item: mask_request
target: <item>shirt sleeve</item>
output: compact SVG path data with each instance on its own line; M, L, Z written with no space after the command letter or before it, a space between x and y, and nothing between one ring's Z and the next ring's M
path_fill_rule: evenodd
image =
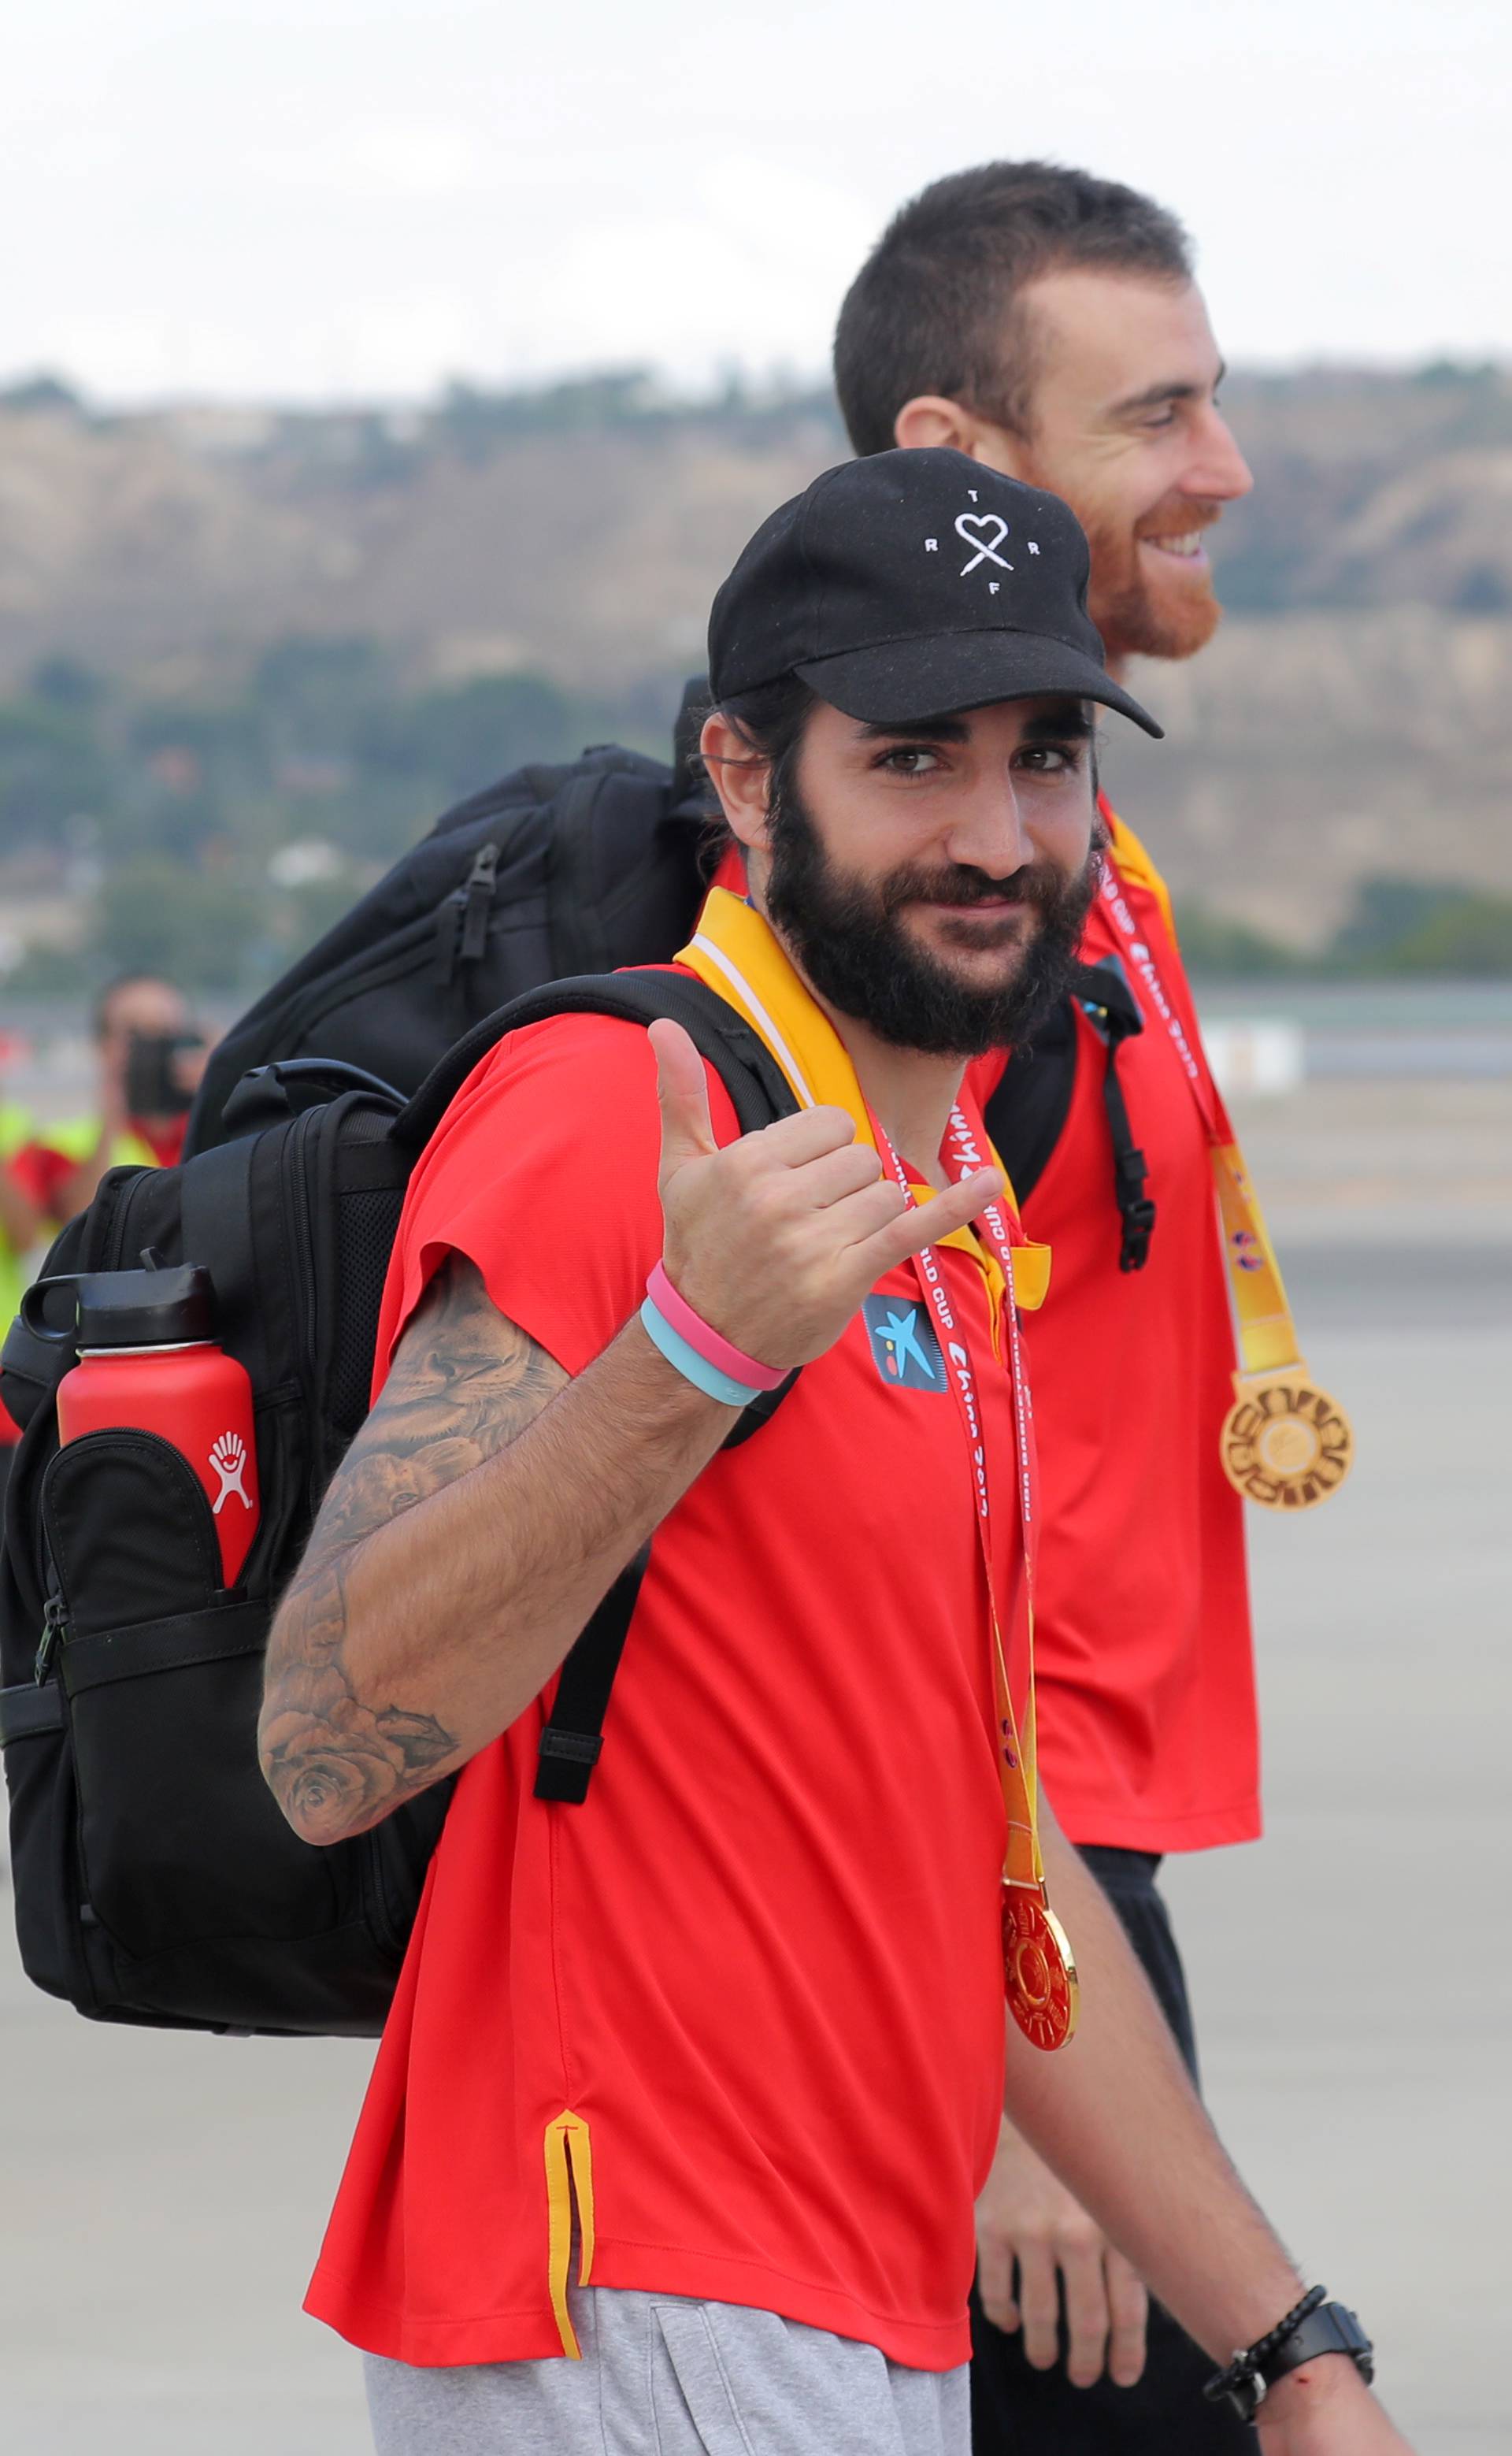
M387 1373L395 1346L430 1279L450 1253L461 1253L475 1264L497 1309L574 1377L603 1352L639 1305L663 1243L663 1218L657 1187L660 1137L655 1060L644 1027L605 1016L557 1017L511 1036L479 1065L447 1114L411 1178L386 1288L376 1360L376 1387ZM706 1068L713 1132L722 1145L738 1135L733 1107L717 1074Z
M49 1222L56 1218L63 1185L78 1163L40 1139L24 1144L6 1164L15 1183Z

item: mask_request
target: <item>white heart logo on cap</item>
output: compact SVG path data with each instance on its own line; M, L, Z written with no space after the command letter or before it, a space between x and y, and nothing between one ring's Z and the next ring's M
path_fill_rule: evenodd
M962 514L955 519L954 527L962 541L977 549L958 576L966 577L984 561L989 561L1002 569L1011 571L1012 565L995 551L1008 535L1008 522L996 514Z

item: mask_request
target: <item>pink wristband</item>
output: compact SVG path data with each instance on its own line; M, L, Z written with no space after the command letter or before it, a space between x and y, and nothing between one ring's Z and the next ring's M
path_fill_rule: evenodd
M647 1279L646 1293L655 1308L705 1361L734 1380L759 1391L772 1391L787 1379L787 1369L766 1367L734 1346L704 1320L674 1289L660 1260Z

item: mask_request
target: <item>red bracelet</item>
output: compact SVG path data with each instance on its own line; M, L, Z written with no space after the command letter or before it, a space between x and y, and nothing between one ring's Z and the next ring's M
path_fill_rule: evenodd
M709 1364L734 1380L759 1391L772 1391L787 1379L788 1368L766 1367L734 1346L704 1320L674 1289L660 1260L648 1278L645 1290L652 1303L676 1332Z

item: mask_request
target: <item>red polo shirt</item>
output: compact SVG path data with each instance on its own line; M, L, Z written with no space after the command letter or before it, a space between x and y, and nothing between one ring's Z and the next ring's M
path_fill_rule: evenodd
M586 1803L547 1806L531 1796L538 1742L552 1688L460 1778L308 2303L361 2346L423 2365L535 2358L562 2350L549 2290L545 2135L568 2110L591 2135L595 2283L742 2302L872 2343L904 2364L941 2370L967 2360L973 2202L996 2143L1004 2052L997 1886L1006 1834L993 1747L988 1601L969 1459L954 1401L858 1317L754 1439L715 1458L658 1531ZM431 1274L451 1250L474 1259L496 1304L575 1376L594 1361L636 1308L662 1242L653 1057L639 1026L572 1017L512 1037L476 1071L416 1172L391 1271L379 1341L380 1374ZM939 1252L975 1361L992 1488L1011 1506L1014 1446L1011 1385L992 1357L982 1274L967 1253ZM1021 1554L1004 1529L998 1614L1014 1627ZM879 1283L896 1325L920 1296L907 1269ZM731 1140L734 1114L711 1073L714 1130Z
M1041 1775L1058 1817L1074 1841L1163 1852L1251 1840L1260 1832L1257 1727L1242 1509L1219 1464L1218 1432L1232 1399L1236 1355L1207 1135L1191 1081L1111 911L1110 895L1124 895L1195 1049L1200 1049L1189 987L1157 897L1112 861L1079 952L1088 964L1117 956L1146 1027L1120 1047L1117 1074L1158 1214L1144 1269L1123 1274L1103 1087L1107 1046L1079 1010L1071 1112L1040 1180L1022 1204L1026 1233L1053 1249L1051 1294L1027 1327L1040 1468L1040 1532L1035 1600ZM985 1103L1003 1070L999 1057L972 1069L973 1089Z

